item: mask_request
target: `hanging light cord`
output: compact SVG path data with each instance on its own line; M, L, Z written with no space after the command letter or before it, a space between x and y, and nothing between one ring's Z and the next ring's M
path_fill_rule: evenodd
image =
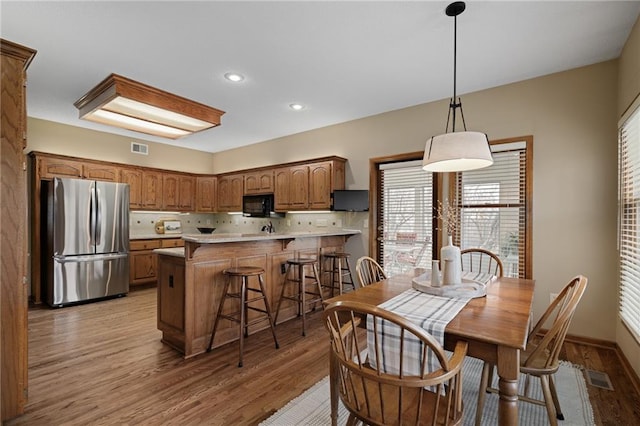
M464 11L464 5L461 10L452 12L454 19L454 47L453 52L454 56L453 61L454 68L453 73L454 78L453 85L453 96L450 100L450 106L445 129L445 133L448 132L451 115L451 111L453 111L452 124L452 132L455 132L456 124L456 109L460 108L464 131L467 131L460 97L456 96L457 68L457 15ZM456 97L458 99L456 104Z

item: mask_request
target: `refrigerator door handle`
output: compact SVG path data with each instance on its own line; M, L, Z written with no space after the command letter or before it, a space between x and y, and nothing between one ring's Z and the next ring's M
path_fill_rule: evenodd
M96 210L95 201L95 191L94 193L95 188L93 183L89 188L90 197L88 197L89 203L88 228L87 233L89 236L89 244L93 247L92 251L95 251L95 232L94 234L95 226L95 208Z
M54 256L54 260L59 263L78 263L95 261L110 260L115 259L124 258L128 257L128 253L114 253L112 254L95 255L79 256Z
M96 193L96 198L95 196L96 204L96 212L95 228L96 242L95 240L96 246L101 245L102 222L102 210L100 201L101 193L100 188L96 185L95 189Z

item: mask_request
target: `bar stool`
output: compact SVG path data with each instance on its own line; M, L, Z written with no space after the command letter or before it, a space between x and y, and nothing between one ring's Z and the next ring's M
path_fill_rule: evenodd
M276 322L284 299L295 301L297 305L298 316L302 316L302 335L306 337L306 309L307 305L314 305L312 310L315 310L315 304L323 301L321 284L317 266L317 260L312 258L295 258L287 260L286 265L285 278L281 289L281 293L276 312ZM285 291L287 284L295 283L297 293L290 296L285 295ZM317 291L310 291L306 288L309 284L317 286ZM312 275L308 275L304 267L310 267ZM312 299L307 299L307 295L311 295Z
M355 291L355 284L351 272L350 264L349 260L350 254L345 252L331 252L323 255L323 267L328 259L331 264L330 268L322 271L321 275L329 274L328 284L323 284L323 287L327 287L331 289L331 297L334 297L334 290L337 289L340 296L343 292L343 284L350 284ZM348 281L343 280L348 277Z
M265 291L263 278L264 268L246 266L242 267L229 268L222 271L226 278L223 295L220 301L217 314L213 325L213 329L207 351L210 352L219 321L222 318L239 323L240 336L239 337L239 362L238 367L243 367L243 358L244 338L248 336L248 327L257 323L268 320L277 350L279 347L274 328L275 322L272 317L269 303ZM229 298L236 298L240 299L240 311L229 314L223 314L224 303ZM229 290L231 281L235 277L241 278L239 293L230 293ZM251 310L266 314L266 316L256 318L248 322L248 310ZM248 278L257 275L260 288L253 288L248 286ZM249 304L260 300L264 302L265 309L261 309ZM257 297L249 298L249 291L260 294Z

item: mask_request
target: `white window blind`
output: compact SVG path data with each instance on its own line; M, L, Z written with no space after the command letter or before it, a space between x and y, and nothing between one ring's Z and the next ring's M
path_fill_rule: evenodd
M423 171L421 161L408 161L380 165L380 184L381 200L380 205L382 220L382 225L378 230L379 248L378 259L382 259L382 266L389 275L405 272L410 269L417 266L427 267L430 263L432 256L431 236L432 230L432 196L433 192L432 173Z
M640 343L640 182L640 107L624 122L619 131L619 166L619 236L620 292L619 311L621 319L629 328Z
M492 145L494 164L486 168L458 173L457 188L457 202L460 209L459 231L456 237L461 248L481 248L491 251L499 256L504 266L504 276L525 278L526 219L526 178L527 168L526 142L522 141L496 145Z

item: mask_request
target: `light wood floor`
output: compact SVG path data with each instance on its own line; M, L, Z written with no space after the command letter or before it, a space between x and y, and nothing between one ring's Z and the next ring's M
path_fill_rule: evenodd
M33 308L29 313L29 402L24 415L7 423L11 425L163 424L198 425L251 425L261 421L328 374L328 341L318 312L311 315L306 337L302 338L300 321L293 320L276 327L281 349L275 350L270 332L266 331L248 337L245 349L244 368L237 368L237 344L231 344L186 361L176 352L160 342L160 333L156 328L156 305L155 288L130 292L125 298L61 309ZM633 388L613 350L568 343L565 349L566 359L609 374L616 390L612 392L589 387L597 425L640 425L640 398Z

